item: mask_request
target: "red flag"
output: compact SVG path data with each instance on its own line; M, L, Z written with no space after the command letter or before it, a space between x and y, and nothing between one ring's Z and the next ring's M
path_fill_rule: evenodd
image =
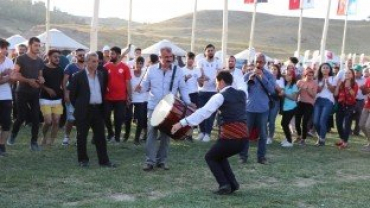
M337 15L346 15L347 6L346 4L346 0L339 0L338 3Z
M296 10L300 9L300 0L290 0L289 3L289 10Z

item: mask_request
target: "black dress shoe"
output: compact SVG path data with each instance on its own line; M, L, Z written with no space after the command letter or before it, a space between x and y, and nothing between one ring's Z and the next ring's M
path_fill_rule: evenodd
M240 157L240 163L243 164L247 164L247 162L248 158L246 157Z
M154 170L154 169L153 165L149 164L145 164L143 168L144 171L150 171Z
M85 168L89 167L89 162L79 162L79 166L83 168Z
M162 163L161 163L156 166L159 168L165 170L169 170L169 168L166 164Z
M257 159L257 162L261 164L267 164L267 159L265 157L261 157Z
M230 185L225 185L220 187L219 188L219 189L213 192L214 194L221 195L228 195L232 193L232 189L231 189Z
M109 162L108 163L102 164L100 164L101 167L108 168L115 168L118 166L116 164Z
M232 192L237 191L235 190L239 190L240 186L238 182L235 180L235 181L230 183L231 191Z

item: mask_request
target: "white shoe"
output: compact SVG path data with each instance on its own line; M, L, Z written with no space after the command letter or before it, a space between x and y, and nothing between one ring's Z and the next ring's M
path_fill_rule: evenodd
M273 143L273 139L269 138L267 138L266 143L267 145L268 143L268 145Z
M205 136L205 134L203 133L198 133L198 135L197 140L201 141L201 139L202 141Z
M69 144L69 138L67 137L66 136L63 140L62 145L64 146L68 146Z
M202 141L205 142L209 142L210 140L210 136L208 134L204 134L206 135L204 136Z
M281 142L281 145L288 143L289 143L286 138Z
M282 144L282 147L293 147L293 143L285 142L287 143Z

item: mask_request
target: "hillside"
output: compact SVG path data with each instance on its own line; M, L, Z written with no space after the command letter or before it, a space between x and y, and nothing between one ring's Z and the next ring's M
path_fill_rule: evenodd
M256 23L255 46L257 50L264 51L272 57L283 58L292 54L296 47L298 23L298 18L275 16L258 13ZM45 30L44 20L45 8L43 4L32 5L29 0L16 0L12 3L8 0L0 0L0 11L3 15L0 21L2 28L0 32L0 37L6 37L18 33L26 37L37 35ZM185 49L190 50L192 13L155 24L145 24L133 23L132 40L134 45L144 48L162 39L169 39ZM199 11L198 16L196 38L196 52L202 52L202 48L209 43L215 44L217 49L221 49L222 25L222 11ZM84 44L89 45L90 18L74 16L54 9L51 15L52 28L57 28ZM229 54L234 54L248 47L251 17L251 13L247 12L229 11ZM122 46L127 45L127 20L111 18L109 19L100 19L99 48L106 44ZM352 52L370 54L370 42L367 33L370 27L370 23L365 21L350 21L348 27L346 53ZM302 45L302 50L319 50L324 20L304 18ZM344 21L331 20L327 45L328 49L338 53L341 47Z

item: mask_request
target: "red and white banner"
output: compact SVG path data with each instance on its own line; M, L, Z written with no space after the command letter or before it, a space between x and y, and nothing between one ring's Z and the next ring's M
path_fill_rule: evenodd
M244 3L247 4L254 4L255 2L258 3L268 3L268 0L244 0Z
M314 0L289 0L289 10L297 10L302 8L303 9L307 9L314 8ZM302 2L302 6L301 4Z

